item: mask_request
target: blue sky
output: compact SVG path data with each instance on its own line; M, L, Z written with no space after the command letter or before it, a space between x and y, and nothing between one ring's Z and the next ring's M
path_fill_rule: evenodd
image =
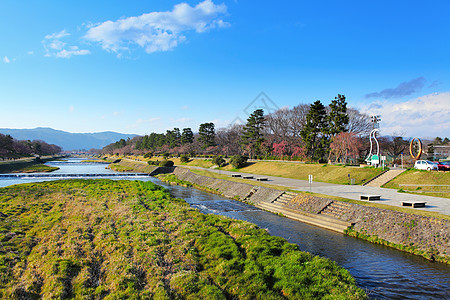
M381 130L383 134L401 132L409 136L450 136L450 1L216 1L155 1L145 0L115 1L1 0L0 8L0 128L32 128L40 126L75 132L112 131L141 134L164 132L168 129L190 127L197 130L200 123L213 121L219 127L224 127L237 118L246 119L244 109L263 91L277 107L292 107L301 103L311 103L318 99L327 105L338 93L347 96L348 105L369 113L382 115Z

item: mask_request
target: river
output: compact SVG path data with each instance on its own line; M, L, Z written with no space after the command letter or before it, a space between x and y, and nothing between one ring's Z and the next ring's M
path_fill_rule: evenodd
M216 195L185 187L168 185L153 177L110 177L114 179L123 179L151 181L167 188L173 196L184 199L192 206L205 213L213 213L251 222L267 230L270 234L285 238L292 243L297 244L302 251L307 251L333 260L350 272L355 279L359 287L363 288L370 298L383 299L450 299L450 267L441 263L431 262L419 257L383 246L374 244L361 240L285 218L271 213L260 210L252 206ZM108 178L108 174L114 173L103 164L87 163L82 163L80 159L71 158L68 162L50 162L46 164L61 167L52 174L104 174L104 178ZM0 187L27 182L54 180L59 178L46 179L40 178L5 179L1 178Z

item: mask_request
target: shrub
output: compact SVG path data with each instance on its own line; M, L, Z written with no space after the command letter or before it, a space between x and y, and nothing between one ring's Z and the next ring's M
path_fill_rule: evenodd
M218 165L216 166L222 167L226 165L226 163L225 159L221 156L216 156L216 157L212 159L213 166L214 165Z
M184 154L180 156L180 160L182 163L186 163L189 162L189 156L188 156Z
M238 155L234 155L236 156L232 156L230 162L234 169L235 168L242 168L246 166L247 160L248 159L246 156Z
M163 158L166 159L169 157L169 153L167 152L166 152L162 154Z
M161 167L170 167L174 166L174 162L169 160L164 160L160 162L159 165Z
M152 158L153 154L152 152L146 152L148 153L144 154L144 158Z
M159 161L148 161L147 163L150 165L156 165L154 166L159 165Z

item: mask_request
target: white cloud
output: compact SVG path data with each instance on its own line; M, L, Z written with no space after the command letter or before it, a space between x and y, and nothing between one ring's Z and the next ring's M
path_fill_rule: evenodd
M71 113L75 111L75 109L73 105L69 106L69 112L71 112Z
M449 136L450 128L450 91L443 93L435 93L399 103L393 104L388 101L377 101L369 104L361 110L370 115L381 115L380 131L386 135L396 132L406 132L408 136L428 137L443 136Z
M221 19L222 15L226 14L227 8L225 4L216 5L210 0L206 0L193 7L185 3L176 4L172 11L146 13L136 17L130 17L113 21L107 21L91 27L86 34L84 38L90 41L100 43L103 49L110 51L117 52L125 50L130 50L130 47L141 47L148 53L171 50L186 39L183 33L189 31L193 31L201 33L213 28L224 27L230 25Z
M45 36L45 39L52 40L56 39L60 39L62 38L70 35L66 30L62 30L62 31L56 33L50 34Z
M28 51L27 54L30 55L34 55L34 51Z
M61 58L69 58L72 56L86 55L90 54L90 51L88 50L78 50L78 47L74 46L73 46L68 50L64 49L59 52L56 53L55 56Z
M183 117L175 120L173 121L179 123L184 123L192 121L194 119L190 118Z
M144 119L140 118L138 119L132 124L126 127L127 129L140 127L142 125L147 124L151 124L160 120L162 119L159 117L151 117L153 118Z
M6 63L10 63L11 62L9 58L6 56L3 57L3 62Z
M87 55L90 54L90 50L79 49L78 46L67 46L67 43L60 40L61 39L70 36L70 34L64 30L63 31L45 36L44 40L42 42L46 51L45 56L48 57L69 58L73 56Z
M179 108L182 110L188 110L189 108L189 106L187 105L185 105Z

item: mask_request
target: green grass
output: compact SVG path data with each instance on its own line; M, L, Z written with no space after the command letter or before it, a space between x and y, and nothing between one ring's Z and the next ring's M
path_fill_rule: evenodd
M51 172L57 170L59 170L59 167L53 167L43 164L34 164L36 165L32 165L25 167L25 168L14 171L14 172L21 173L25 173L44 172Z
M272 237L264 230L250 223L213 215L205 215L192 208L183 200L172 198L164 189L149 182L100 180L66 180L10 186L0 190L0 297L8 299L67 299L295 299L355 299L366 298L364 292L355 286L355 282L348 272L330 260L299 251L298 247L279 237Z
M413 169L409 169L398 176L391 181L384 185L383 187L395 189L400 189L399 184L413 184L418 186L418 192L409 192L412 193L424 195L441 197L450 198L450 193L435 193L431 192L424 193L420 193L421 190L425 190L428 188L420 185L450 185L450 172L442 172L419 170Z
M240 172L250 173L263 175L276 176L295 179L308 180L308 175L313 175L314 180L316 181L339 184L349 184L349 179L348 175L350 174L350 178L355 178L355 184L361 184L382 172L381 169L365 167L367 168L321 164L307 164L283 162L263 162L250 163L247 167L239 169ZM232 166L228 165L222 169L226 170L231 170Z

